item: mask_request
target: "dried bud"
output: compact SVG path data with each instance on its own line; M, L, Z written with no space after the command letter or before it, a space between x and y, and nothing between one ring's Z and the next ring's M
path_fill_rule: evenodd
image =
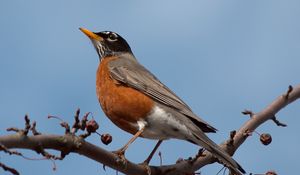
M89 121L88 121L86 125L86 128L87 132L92 133L96 132L96 131L99 127L98 123L93 119Z
M278 174L274 171L269 171L265 174L268 175L276 175Z
M178 158L176 162L176 164L181 162L185 160L182 158Z
M90 113L91 115L91 112L90 112L86 112L88 113L85 113L82 119L82 121L86 121L85 122L89 119L87 119Z
M80 108L79 107L76 111L76 114L74 115L79 116L80 112Z
M270 134L266 133L264 133L260 135L260 141L263 143L261 144L268 145L272 142L272 138Z
M111 143L112 141L112 136L109 134L102 134L101 136L101 140L103 144L107 145Z

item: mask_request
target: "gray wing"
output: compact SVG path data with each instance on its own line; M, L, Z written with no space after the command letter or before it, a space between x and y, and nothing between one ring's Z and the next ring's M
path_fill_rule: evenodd
M166 105L170 107L178 112L183 114L186 116L194 123L204 132L216 132L217 130L206 122L201 119L194 114L188 105L181 100L178 96L162 83L150 72L135 60L133 56L124 55L128 59L123 59L121 58L110 62L109 64L110 74L112 78L128 86L136 89L140 91L149 96L161 104Z

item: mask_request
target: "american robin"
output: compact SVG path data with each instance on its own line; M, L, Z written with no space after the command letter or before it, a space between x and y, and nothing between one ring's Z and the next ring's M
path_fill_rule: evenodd
M123 147L118 151L123 154L127 148L137 137L141 137L159 140L157 148L163 139L164 140L172 138L184 140L201 146L212 153L216 158L226 166L233 170L238 174L245 173L243 169L236 161L205 135L208 132L216 132L217 130L192 112L191 108L166 86L157 79L154 75L138 62L133 54L129 45L121 36L114 32L106 31L95 33L83 28L79 29L90 38L100 58L100 62L96 76L96 92L103 111L113 123L122 129L134 135L132 139Z

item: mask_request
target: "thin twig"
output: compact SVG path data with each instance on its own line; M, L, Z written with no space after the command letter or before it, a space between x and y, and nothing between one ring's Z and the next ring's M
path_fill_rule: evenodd
M270 119L278 126L284 127L288 126L287 125L283 123L282 123L278 120L277 119L275 115Z
M32 126L30 130L31 130L33 135L41 135L41 133L36 130L36 122L35 120L32 124Z
M15 175L19 175L20 174L17 170L6 165L0 162L0 168L1 166L3 170L6 171L7 171Z

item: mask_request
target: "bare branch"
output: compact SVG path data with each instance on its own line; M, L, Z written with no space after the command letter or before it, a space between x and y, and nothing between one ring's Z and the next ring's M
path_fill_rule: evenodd
M15 175L19 175L19 173L16 169L9 167L6 165L0 162L0 168L1 166L4 171L8 171L13 174Z
M249 109L246 114L252 114L251 118L245 123L242 126L236 133L233 139L233 145L229 146L230 139L220 144L221 148L223 149L231 155L235 154L234 153L239 147L247 138L246 136L253 131L263 123L270 119L272 119L275 114L289 104L300 98L300 84L294 88L290 86L286 94L280 96L264 109L261 112L254 114L251 112L248 113ZM158 174L179 174L183 172L193 172L208 164L213 163L217 161L210 152L206 151L202 154L206 155L202 157L199 157L195 163L191 165L186 161L182 161L175 165L163 166L159 168ZM169 172L173 169L172 173ZM157 172L151 172L154 174Z
M143 166L128 162L125 170L122 165L116 163L118 156L97 146L92 144L85 141L80 137L69 134L61 136L62 135L45 135L47 134L32 136L26 136L26 140L21 138L23 137L17 134L12 135L2 136L0 138L0 143L4 145L8 148L18 148L34 150L40 145L45 149L53 149L64 152L64 151L68 150L72 152L80 154L111 167L121 172L126 173L131 172L131 174L145 174Z
M202 152L194 159L182 160L175 164L162 166L150 166L146 168L142 165L135 164L129 161L126 163L126 167L117 163L118 156L86 141L82 137L67 133L64 135L39 135L29 136L17 134L2 136L0 138L0 143L7 148L19 148L35 150L40 145L44 149L54 149L66 153L73 152L82 155L126 174L139 175L148 174L149 167L152 175L169 175L167 174L177 175L187 173L192 173L204 166L213 163L217 161L211 153L207 151ZM252 116L235 134L231 133L231 138L220 144L221 148L232 155L247 138L247 135L253 131L263 123L270 119L272 120L277 112L300 97L300 84L294 88L290 87L286 94L280 96L276 99L268 106L260 112L252 115Z
M10 150L5 146L0 143L0 151L4 151L6 153L10 155L15 155L22 156L22 154L14 150Z

